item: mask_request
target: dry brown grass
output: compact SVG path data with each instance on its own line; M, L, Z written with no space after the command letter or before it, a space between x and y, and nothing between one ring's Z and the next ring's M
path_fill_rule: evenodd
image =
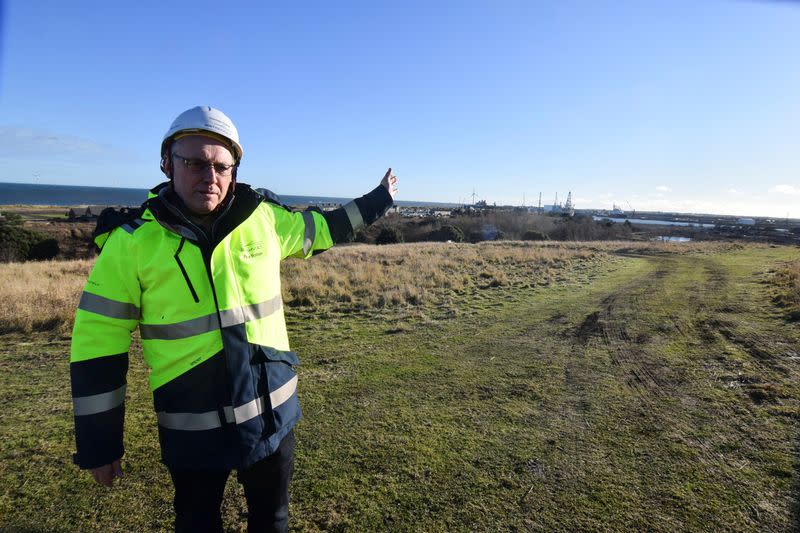
M777 270L775 274L774 281L778 288L778 292L775 297L775 301L778 305L787 309L789 317L794 320L800 320L800 261L794 261Z
M387 246L358 245L336 248L308 262L290 261L283 264L284 300L289 305L307 306L324 304L359 309L406 305L416 305L471 290L509 285L513 283L536 284L548 280L553 269L562 267L574 261L595 258L597 251L564 246L521 243L484 243L476 245L449 243L416 243Z
M598 260L610 253L711 253L742 246L723 243L677 243L621 241L601 242L544 242L496 241L475 244L459 243L413 243L385 246L357 245L338 247L328 251L311 261L286 261L283 266L283 290L285 303L290 306L308 306L333 305L335 309L344 310L408 306L446 301L452 296L463 295L483 289L505 286L529 287L549 284L563 278L566 271L577 264Z
M656 253L670 251L715 251L731 245L700 244L692 246L663 243L608 242L600 243L539 243L506 241L475 244L420 243L384 246L356 245L337 247L309 261L290 260L284 263L282 273L284 302L289 306L323 308L334 311L347 311L377 308L407 307L448 303L454 298L497 287L547 285L563 278L563 273L578 264L602 259L608 252ZM50 331L59 334L68 334L72 328L74 311L94 259L81 260L0 264L0 282L5 302L0 308L0 334L12 332Z
M0 265L0 281L4 302L0 309L0 334L11 332L52 331L65 334L71 330L75 311L81 292L94 261L90 260L73 260L23 263L8 263Z

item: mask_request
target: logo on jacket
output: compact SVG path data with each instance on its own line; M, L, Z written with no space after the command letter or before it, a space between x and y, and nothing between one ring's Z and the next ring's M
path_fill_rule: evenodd
M265 251L265 247L263 241L254 241L256 242L247 243L243 244L241 254L243 259L253 259L264 255Z

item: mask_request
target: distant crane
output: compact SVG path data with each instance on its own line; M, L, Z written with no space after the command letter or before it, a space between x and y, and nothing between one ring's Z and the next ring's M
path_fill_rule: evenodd
M563 214L567 216L573 216L575 212L574 207L571 196L571 190L568 193L567 199L563 207Z
M571 210L573 207L571 196L571 191L569 191L568 194L568 196L565 204L564 207L565 210Z

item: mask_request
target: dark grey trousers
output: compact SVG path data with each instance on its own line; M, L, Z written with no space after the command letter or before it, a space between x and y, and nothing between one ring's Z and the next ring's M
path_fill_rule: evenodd
M288 532L288 512L289 498L288 489L293 473L293 454L295 439L292 430L281 442L275 453L265 458L248 468L237 471L239 482L243 485L248 507L248 529L249 533L262 532ZM219 533L223 531L221 515L221 505L229 471L214 471L169 469L175 489L174 507L176 515L175 528L176 533L191 532L200 532Z

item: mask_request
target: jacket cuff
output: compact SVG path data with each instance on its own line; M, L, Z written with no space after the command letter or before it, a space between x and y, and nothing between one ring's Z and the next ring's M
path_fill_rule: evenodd
M386 213L393 204L393 200L388 190L382 185L378 185L375 189L338 209L323 213L332 239L334 243L346 242L352 239L356 231L371 224Z
M81 454L80 452L72 454L73 463L81 469L91 469L110 464L114 461L122 458L124 454L124 448L121 444L117 447L108 449L101 452L95 452L94 456L86 453Z
M377 187L365 195L354 200L358 206L365 225L368 226L384 215L393 204L393 199L388 190L382 185L378 185Z

